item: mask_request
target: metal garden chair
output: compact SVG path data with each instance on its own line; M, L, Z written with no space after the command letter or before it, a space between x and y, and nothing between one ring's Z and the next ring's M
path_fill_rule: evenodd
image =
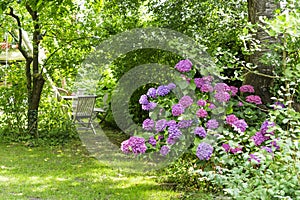
M80 130L92 130L94 134L96 134L95 127L94 129L93 123L94 109L96 97L95 95L79 95L77 99L76 106L75 110L73 112L73 116L74 124L78 126L77 129Z

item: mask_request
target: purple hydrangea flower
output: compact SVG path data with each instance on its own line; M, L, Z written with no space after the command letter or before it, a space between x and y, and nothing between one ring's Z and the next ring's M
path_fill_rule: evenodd
M201 99L197 101L197 105L200 106L204 107L206 105L206 101Z
M231 91L230 87L225 83L217 83L214 88L215 92L216 91L218 92L216 93L225 92Z
M201 88L202 86L203 84L204 86L205 82L202 78L196 78L195 77L194 82L197 88Z
M187 128L191 126L193 122L193 120L182 120L178 122L178 128Z
M275 102L272 106L271 104L271 108L275 109L273 110L285 108L285 105L283 103L279 102Z
M266 120L262 125L259 132L258 132L253 136L251 138L255 144L257 146L261 145L263 142L270 139L270 136L268 136L269 134L273 135L275 133L273 132L268 132L267 130L271 127L275 126L275 123L274 122L270 122Z
M135 155L140 154L142 154L146 152L147 148L145 144L145 139L140 137L132 136L127 140L123 141L121 144L121 148L122 152L127 153L134 153Z
M214 78L211 76L205 76L201 78L203 79L202 80L206 83L211 83Z
M233 123L239 120L234 114L229 114L231 115L226 116L226 123L230 125L231 127L233 124Z
M207 76L200 78L196 78L194 79L194 83L195 83L197 88L201 88L202 86L206 84L207 85L211 85L211 80L212 82L213 78L212 76ZM213 88L212 89L213 91Z
M223 145L222 143L222 146L226 152L229 152L231 148L229 144L224 143Z
M206 133L207 134L205 129L202 127L196 127L194 131L194 134L199 136L203 138L206 137Z
M164 139L164 136L160 135L158 136L158 140L160 140Z
M149 131L153 130L155 124L153 120L148 118L149 119L145 119L143 122L142 126L144 130Z
M201 108L196 112L197 117L202 118L206 118L208 114L207 111Z
M162 146L160 150L160 154L163 156L165 156L170 152L170 148L166 145L165 145L163 146Z
M164 119L159 120L157 121L155 126L156 132L162 132L167 126L167 121Z
M177 126L177 122L175 120L171 120L167 122L167 126L170 126L168 127L173 126Z
M255 91L253 86L249 85L244 85L239 88L240 90L240 92L245 92L243 93L247 92L250 93L254 93Z
M267 152L270 153L274 152L272 150L272 148L266 146L262 146L261 149L263 149Z
M270 137L268 136L263 135L260 130L259 132L255 132L257 133L253 136L251 138L256 146L260 146L263 142L270 139Z
M172 115L175 116L181 116L179 115L183 114L184 110L184 107L180 104L176 104L172 106Z
M168 90L172 90L176 88L176 85L173 83L171 83L166 86L170 89Z
M230 152L234 154L236 154L240 152L242 152L243 147L239 146L240 147L232 148L231 147Z
M257 162L258 163L260 163L261 160L255 155L253 154L249 154L249 157L251 157L247 160L252 161L253 160Z
M168 129L168 133L169 135L174 134L179 136L183 134L181 133L180 129L176 126L170 126Z
M206 126L207 129L217 129L219 125L218 121L215 119L211 119L207 121Z
M156 98L156 89L154 88L149 88L147 92L147 96L151 97L152 98Z
M209 108L212 110L216 108L216 107L213 103L209 103L208 109Z
M150 136L148 142L150 144L154 147L155 147L157 142L154 137L155 136Z
M190 60L186 59L187 60L182 60L178 62L175 66L176 69L180 72L189 72L192 68L192 62Z
M186 108L193 104L193 99L189 96L185 95L187 96L183 96L179 101L179 105L180 104L185 108Z
M227 92L217 92L214 96L217 101L222 103L223 102L228 102L230 98L230 94Z
M272 146L275 147L276 150L279 150L280 148L280 147L277 142L276 140L273 140L271 143Z
M262 104L261 98L259 96L255 95L250 95L246 97L246 101L250 103L253 103L258 105Z
M178 139L179 139L182 134L182 132L176 127L169 127L168 130L169 136L167 140L167 143L171 145L175 144Z
M150 102L147 104L142 105L142 109L147 111L152 110L157 106L157 104L153 102Z
M236 95L238 92L238 88L234 86L230 86L231 96L236 96Z
M140 100L139 98L139 103L143 105L145 105L149 104L148 98L147 95L141 95Z
M200 89L202 93L203 92L212 92L213 91L213 87L209 84L203 84Z
M169 86L162 85L158 87L156 91L156 94L159 96L163 96L167 95L170 91L171 90L167 87Z
M240 101L238 103L239 108L240 106L241 108L244 104Z
M268 132L268 129L275 126L275 123L274 122L270 122L267 120L263 122L260 129L261 133L265 135L266 134L272 134L273 136L274 132Z
M234 122L233 122L232 126L234 129L236 131L240 133L241 132L245 132L245 131L248 126L244 119L240 119L242 120L238 120Z
M213 148L211 145L204 142L202 142L202 144L201 142L197 148L196 154L199 159L202 160L209 160L212 154L214 149Z

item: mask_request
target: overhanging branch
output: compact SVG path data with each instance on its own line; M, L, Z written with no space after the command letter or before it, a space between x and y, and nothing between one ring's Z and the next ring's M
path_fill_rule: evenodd
M43 66L46 66L47 63L53 55L63 48L65 47L63 46L56 48L47 58L44 63ZM79 37L81 38L76 38L65 43L65 45L67 45L79 40L90 38L93 38L91 37Z
M10 9L9 13L6 14L12 17L17 21L18 29L19 36L18 37L18 48L19 50L25 58L26 60L31 59L31 58L22 46L23 37L22 36L22 27L21 22L19 16L15 14L13 8L11 7L9 7Z

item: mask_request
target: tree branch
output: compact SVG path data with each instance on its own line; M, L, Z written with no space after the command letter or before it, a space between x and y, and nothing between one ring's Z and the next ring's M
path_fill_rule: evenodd
M43 66L46 66L47 63L52 56L64 47L65 46L60 46L62 47L59 47L52 52L47 58L44 63ZM73 43L75 41L76 41L89 38L94 38L92 37L79 37L81 38L76 38L65 43L65 45L67 45Z
M251 73L254 74L258 75L259 76L267 77L268 78L277 79L281 78L278 76L274 76L265 74L255 71L253 71L247 67L244 68L248 71L248 72L243 75L244 76L245 76Z
M18 48L19 50L25 58L27 60L31 59L31 57L29 55L22 46L22 39L23 41L22 32L22 27L21 22L19 16L15 14L13 9L12 7L8 7L10 8L10 12L6 14L12 17L17 21L18 27L18 34L19 32L18 41Z

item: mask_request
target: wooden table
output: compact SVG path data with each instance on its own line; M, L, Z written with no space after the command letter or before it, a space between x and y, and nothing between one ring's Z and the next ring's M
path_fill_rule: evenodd
M79 97L74 95L73 95L71 96L62 96L61 95L62 99L67 100L71 100L76 99Z

